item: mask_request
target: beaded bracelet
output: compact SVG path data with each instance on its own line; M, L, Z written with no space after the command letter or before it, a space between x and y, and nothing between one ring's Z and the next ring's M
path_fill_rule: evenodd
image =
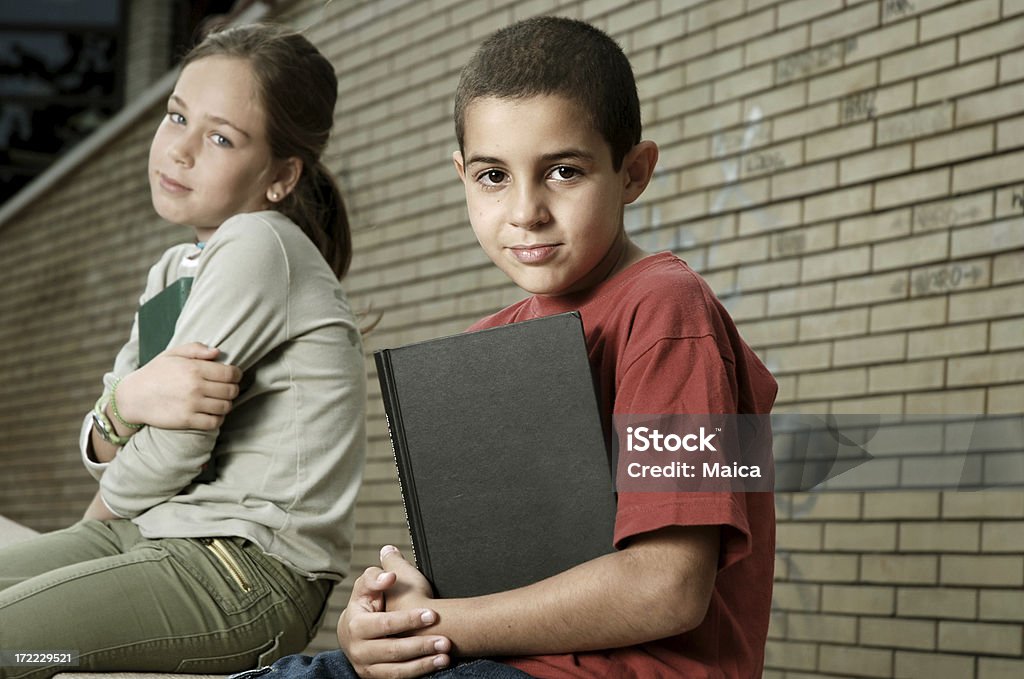
M113 415L120 424L130 429L137 430L141 429L144 425L140 424L127 422L121 415L117 406L116 397L116 390L122 380L118 379L115 382L111 390L110 401L109 401Z

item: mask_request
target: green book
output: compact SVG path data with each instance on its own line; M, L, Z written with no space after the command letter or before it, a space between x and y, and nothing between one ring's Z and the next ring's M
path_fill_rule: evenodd
M139 339L139 367L143 366L167 347L174 333L177 320L190 292L193 281L193 277L182 277L140 306L138 313Z
M140 306L138 313L139 339L139 367L143 366L168 347L175 330L177 320L190 293L193 281L193 277L182 277ZM216 475L213 464L207 463L193 482L198 483L213 481Z

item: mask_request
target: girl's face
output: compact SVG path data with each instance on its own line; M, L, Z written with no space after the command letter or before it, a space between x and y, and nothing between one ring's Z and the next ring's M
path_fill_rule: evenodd
M274 162L266 135L265 111L258 95L249 61L212 55L190 63L181 74L167 104L167 114L160 124L151 145L148 170L153 204L158 214L168 221L193 227L200 241L205 241L227 219L235 214L262 210L271 206L270 196L276 191L275 176L279 164Z

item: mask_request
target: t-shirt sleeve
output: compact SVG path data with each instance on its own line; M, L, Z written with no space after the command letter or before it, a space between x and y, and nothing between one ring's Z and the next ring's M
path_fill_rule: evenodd
M628 364L618 375L614 411L618 414L654 415L735 413L737 408L734 368L720 353L713 335L692 337L668 337L657 340ZM751 550L751 533L743 494L726 492L640 492L619 492L614 538L616 547L622 548L632 536L670 526L718 525L723 527L719 564L724 568L749 554Z
M190 342L199 342L220 349L219 362L235 364L245 372L288 337L289 265L284 247L274 229L257 217L242 215L226 222L208 243L201 259L189 297L181 313L169 346L177 346ZM220 430L168 430L145 426L122 448L103 474L101 485L103 499L114 513L127 517L133 517L177 494L191 483L211 455Z

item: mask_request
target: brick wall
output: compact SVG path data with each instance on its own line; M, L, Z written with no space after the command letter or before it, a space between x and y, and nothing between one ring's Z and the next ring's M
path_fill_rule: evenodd
M646 135L662 147L660 169L643 199L626 212L627 230L647 250L673 249L705 275L780 382L779 410L815 413L1020 413L1024 408L1024 7L1020 0L723 0L699 2L596 0L558 2L466 0L321 3L310 0L284 5L280 18L304 28L336 64L341 82L335 137L327 163L341 177L356 228L356 254L347 286L356 305L384 315L367 346L372 349L449 333L522 296L481 254L468 226L460 187L452 167L451 98L460 68L483 36L515 19L547 11L589 20L616 36L633 61L643 102ZM779 494L777 580L766 676L1007 677L1024 673L1024 492L882 492ZM43 529L67 524L92 492L74 458L76 424L128 325L146 264L182 232L150 216L144 179L145 147L158 113L154 112L38 202L0 227L1 401L0 512ZM368 565L383 542L408 543L375 377L371 372L370 457L358 512L357 565ZM329 625L315 647L332 645ZM336 593L332 619L346 596Z

